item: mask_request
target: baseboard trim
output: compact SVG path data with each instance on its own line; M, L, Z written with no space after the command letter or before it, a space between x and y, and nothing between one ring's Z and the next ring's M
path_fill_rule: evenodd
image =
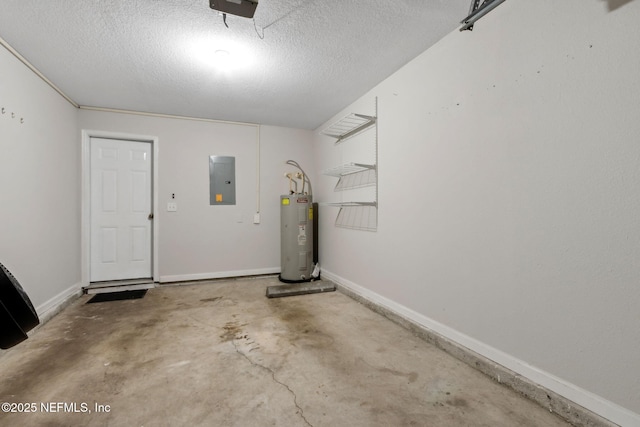
M179 275L174 275L160 276L160 283L184 282L197 281L212 279L233 278L235 277L252 276L275 274L280 272L280 267L269 268L245 270L226 271L195 274Z
M557 414L575 426L593 427L630 426L640 426L640 415L531 365L506 353L494 348L393 301L324 269L322 270L323 278L334 282L340 291L380 314L411 331L425 340L467 364L479 370L496 381L503 384L536 402L548 410Z
M39 317L41 325L47 322L66 307L82 295L82 283L76 283L37 307L36 306L36 311Z

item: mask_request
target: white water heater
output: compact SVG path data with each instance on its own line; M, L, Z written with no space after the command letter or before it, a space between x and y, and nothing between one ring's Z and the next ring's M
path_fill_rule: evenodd
M313 226L314 210L311 196L302 194L281 195L281 269L280 280L287 282L297 282L308 281L312 279L313 263L313 246L314 239Z
M317 263L317 204L313 204L311 184L305 173L296 162L290 160L286 163L299 169L300 173L289 173L284 175L290 180L290 194L280 196L281 224L281 272L279 279L284 282L291 283L310 281L319 277L318 269L315 268ZM299 192L297 179L303 182Z

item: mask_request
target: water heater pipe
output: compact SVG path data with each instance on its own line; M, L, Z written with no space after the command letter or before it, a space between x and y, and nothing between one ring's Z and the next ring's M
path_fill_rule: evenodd
M302 188L302 192L304 195L305 183L309 183L309 195L312 195L312 188L311 183L308 177L304 171L298 163L292 160L288 160L287 162L286 160L286 164L291 165L297 168L301 171L303 176L302 179L303 184Z

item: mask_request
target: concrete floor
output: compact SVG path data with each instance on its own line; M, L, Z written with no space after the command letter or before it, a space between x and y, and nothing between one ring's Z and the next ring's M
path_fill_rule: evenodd
M280 283L274 278L219 281L187 286L166 286L150 290L143 299L87 304L90 296L84 296L33 333L28 341L0 354L0 402L36 403L35 413L0 413L0 425L59 426L166 426L189 425L222 426L510 426L568 426L563 420L418 338L406 330L339 292L271 299L265 297L265 287ZM59 412L45 412L42 403Z

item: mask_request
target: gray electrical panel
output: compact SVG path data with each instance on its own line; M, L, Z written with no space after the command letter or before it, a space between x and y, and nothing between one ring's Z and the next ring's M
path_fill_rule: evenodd
M235 157L227 156L215 156L211 155L209 159L210 200L210 205L236 205L235 164Z

